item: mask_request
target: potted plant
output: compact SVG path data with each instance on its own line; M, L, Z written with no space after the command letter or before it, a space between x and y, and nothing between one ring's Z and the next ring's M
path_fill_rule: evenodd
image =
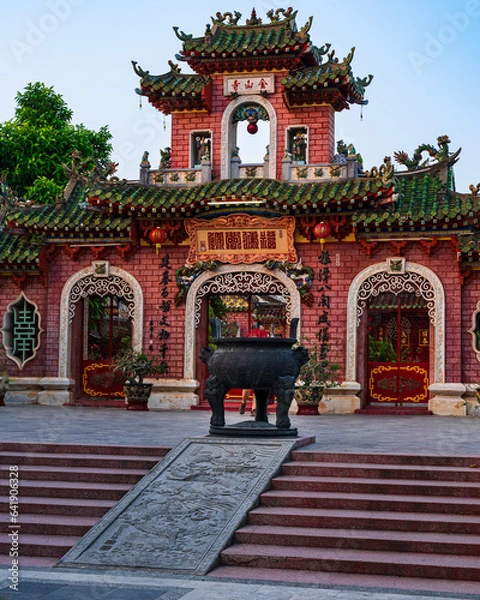
M6 406L4 401L6 394L8 390L8 384L9 380L8 375L5 368L0 376L0 406ZM4 346L0 345L0 354L5 354L5 350Z
M6 394L8 390L8 385L9 379L6 370L5 370L0 378L0 406L5 406L5 402L4 401Z
M471 401L466 400L465 403L467 410L467 414L476 418L480 418L480 388L474 388L475 395L475 399Z
M309 356L309 360L301 367L299 376L297 382L297 388L294 396L298 406L298 415L309 415L318 414L318 407L323 395L325 389L335 387L339 383L336 378L340 365L330 362L325 356L325 351L318 342L310 346L307 341L304 345L308 348Z
M124 387L125 399L127 406L127 410L148 410L148 401L154 384L143 381L147 377L153 377L161 374L165 372L165 365L161 363L155 365L154 358L147 356L143 350L139 351L128 349L113 361L111 370L120 372L124 378Z

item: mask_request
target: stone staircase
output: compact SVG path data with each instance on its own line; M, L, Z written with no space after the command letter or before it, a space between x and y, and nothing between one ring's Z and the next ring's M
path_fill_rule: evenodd
M212 577L252 579L313 584L356 586L480 594L480 458L360 454L335 454L305 450L293 451L291 461L284 464L280 475L271 481L271 489L260 496L260 505L249 513L247 523L236 532L232 545L221 552L221 565L210 573Z
M9 466L18 466L18 502L19 552L20 566L52 566L115 504L168 452L171 448L81 445L12 443L0 443L0 565L10 566L13 560L9 555L12 541L7 532L12 532L9 500Z

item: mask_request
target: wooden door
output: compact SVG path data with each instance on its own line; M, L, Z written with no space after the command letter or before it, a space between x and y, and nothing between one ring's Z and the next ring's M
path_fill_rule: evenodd
M368 319L368 393L367 400L370 405L389 405L401 406L405 404L426 405L428 401L430 343L430 322L425 301L414 294L406 293L398 294L384 293L370 300Z
M127 304L120 298L116 296L102 296L92 295L85 300L84 321L84 343L82 363L82 384L81 393L82 397L107 398L123 398L123 379L121 375L112 371L111 365L116 356L125 350L131 347L132 335L132 323Z

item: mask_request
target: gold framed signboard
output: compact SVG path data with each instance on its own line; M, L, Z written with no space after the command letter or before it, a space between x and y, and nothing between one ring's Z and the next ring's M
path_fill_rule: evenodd
M296 263L298 259L294 245L294 237L295 221L294 217L266 218L240 214L235 214L210 220L198 219L186 219L185 225L189 238L190 247L187 259L187 264L194 264L198 262L215 261L232 264L249 264L271 260L277 260Z

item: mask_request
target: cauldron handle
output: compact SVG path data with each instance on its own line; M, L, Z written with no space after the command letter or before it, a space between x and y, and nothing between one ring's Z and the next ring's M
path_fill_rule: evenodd
M212 331L212 337L215 338L220 338L222 337L221 332L221 324L220 320L216 317L210 319L210 324Z
M292 318L290 325L290 332L289 337L292 339L297 337L297 330L299 319L298 317L294 317L296 318Z

